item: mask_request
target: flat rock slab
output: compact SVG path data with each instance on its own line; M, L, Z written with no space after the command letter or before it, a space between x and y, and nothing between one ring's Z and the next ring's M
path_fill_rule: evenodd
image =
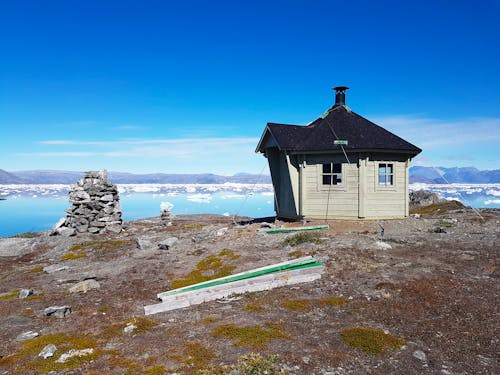
M100 284L94 278L90 278L80 282L76 284L69 288L69 292L72 293L81 293L79 292L85 293L90 290L94 289L98 289L100 288Z
M44 310L44 314L47 316L54 316L58 318L63 318L71 313L71 307L69 306L52 306L50 307L49 307Z
M20 342L32 339L39 336L39 333L34 331L28 331L23 333L22 333L16 337L16 341Z
M0 257L19 256L32 252L33 239L23 238L0 238Z

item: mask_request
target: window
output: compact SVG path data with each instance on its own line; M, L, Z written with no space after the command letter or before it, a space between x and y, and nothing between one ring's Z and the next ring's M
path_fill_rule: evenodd
M338 163L329 163L322 165L322 181L323 185L335 185L342 186L342 164Z
M391 163L379 163L378 166L378 184L382 186L392 186L394 183L394 171L393 164Z

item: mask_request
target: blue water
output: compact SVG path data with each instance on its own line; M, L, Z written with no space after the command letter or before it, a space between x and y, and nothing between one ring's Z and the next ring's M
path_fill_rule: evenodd
M170 211L174 214L188 214L205 213L259 217L274 216L272 185L171 185L151 184L149 185L119 185L122 211L124 220L129 220L159 216L161 202L168 202L174 206ZM0 200L0 237L10 236L18 233L51 229L60 218L66 216L65 209L70 207L67 196L69 186L61 185L0 185L0 196L7 200ZM434 191L444 198L461 200L465 205L476 207L500 208L500 184L453 184L447 185L413 184L409 187L413 190L424 189Z
M274 215L273 196L265 195L258 193L251 195L223 192L216 192L208 194L190 193L177 194L172 196L164 194L142 193L133 193L121 194L120 198L123 220L129 220L159 216L161 202L168 202L174 205L170 212L174 214L186 214L205 213L248 216L253 217L264 217ZM58 220L66 215L65 210L70 207L67 197L56 197L30 196L16 195L0 201L0 238L20 233L32 231L34 232L51 229Z

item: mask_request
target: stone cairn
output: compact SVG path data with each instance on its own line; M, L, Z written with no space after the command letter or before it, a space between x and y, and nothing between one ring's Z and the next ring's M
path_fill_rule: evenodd
M72 186L69 193L70 208L66 210L67 216L59 221L54 228L55 234L68 235L72 235L85 232L92 233L120 233L122 229L122 223L121 210L119 202L119 194L116 185L110 183L107 176L107 172L105 170L86 172L85 176Z

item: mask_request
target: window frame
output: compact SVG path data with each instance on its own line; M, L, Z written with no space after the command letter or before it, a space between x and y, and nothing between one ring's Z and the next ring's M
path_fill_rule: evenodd
M346 187L346 175L344 167L344 163L332 161L328 162L320 162L317 166L317 181L318 191L339 190L345 191ZM332 178L339 175L341 182L340 184L332 184L333 180L331 179L329 184L324 184L323 177L328 176ZM324 165L330 165L330 172L324 172ZM334 172L334 165L340 165L340 172Z
M374 177L375 185L375 190L389 190L393 191L396 190L396 163L393 161L381 161L375 163ZM380 184L380 176L384 176L385 183ZM388 167L391 166L392 170L389 174L388 172ZM385 168L385 170L381 175L380 170L381 168ZM387 183L391 176L392 178L391 184Z

